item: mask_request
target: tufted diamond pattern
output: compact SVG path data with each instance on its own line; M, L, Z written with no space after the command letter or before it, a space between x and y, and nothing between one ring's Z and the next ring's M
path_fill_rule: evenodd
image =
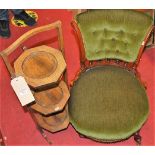
M89 60L96 60L108 58L117 59L123 60L129 62L134 62L136 59L138 55L139 49L148 31L152 24L152 19L150 16L143 13L132 10L90 10L90 11L79 14L75 17L75 21L76 20L81 32L83 40L86 53L86 58Z

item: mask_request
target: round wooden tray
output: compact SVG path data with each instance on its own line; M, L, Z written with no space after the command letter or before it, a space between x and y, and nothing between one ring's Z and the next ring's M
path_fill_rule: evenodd
M64 81L60 81L59 85L56 87L52 88L42 91L38 92L34 92L35 102L32 106L31 104L31 108L45 115L46 115L57 112L62 110L66 104L68 99L70 96L70 94L66 84Z
M25 77L25 78L27 82L31 87L36 88L47 85L48 84L53 84L57 82L61 75L64 71L66 67L66 64L62 54L59 50L44 45L25 50L15 62L14 65L16 75L19 76L19 75Z
M43 128L51 132L56 132L64 129L68 127L69 121L68 108L67 104L65 108L63 111L51 115L45 116L35 111L34 114L35 117L39 125Z

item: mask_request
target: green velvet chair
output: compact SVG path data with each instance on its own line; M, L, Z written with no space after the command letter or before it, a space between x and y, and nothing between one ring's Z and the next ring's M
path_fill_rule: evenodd
M76 15L72 24L77 35L80 49L80 54L81 68L80 70L71 84L71 95L69 105L70 122L78 133L83 136L101 142L117 142L128 138L134 135L135 140L140 144L141 138L139 132L141 128L147 120L149 113L149 107L147 95L144 87L138 75L137 69L142 53L151 33L153 30L153 25L152 18L144 13L132 10L89 10L89 11Z

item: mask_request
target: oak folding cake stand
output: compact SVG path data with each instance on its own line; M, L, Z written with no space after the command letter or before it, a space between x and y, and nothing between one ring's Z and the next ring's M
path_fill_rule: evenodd
M31 90L32 93L35 99L36 100L27 106L34 119L36 123L38 128L46 139L48 140L42 129L43 128L52 132L56 132L61 130L67 128L69 123L68 108L67 103L69 96L69 91L67 86L64 80L65 80L64 72L66 68L66 64L63 56L64 52L63 38L62 33L61 22L59 21L54 22L54 23L33 29L25 33L6 49L1 52L1 55L4 61L11 76L11 78L15 78L20 76L24 77ZM56 29L58 34L58 38L60 50L44 45L43 45L28 49L25 49L23 53L18 57L14 63L14 70L10 63L8 57L15 49L25 41L31 37L41 32L48 31L52 29Z

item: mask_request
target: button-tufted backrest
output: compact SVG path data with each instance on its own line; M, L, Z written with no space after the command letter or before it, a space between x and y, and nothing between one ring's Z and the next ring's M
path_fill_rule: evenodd
M152 25L152 19L150 16L143 13L132 10L91 10L77 15L75 18L82 35L85 50L86 58L89 60L96 60L108 58L114 59L118 59L129 62L134 62L136 59L138 55L140 47L145 37Z

